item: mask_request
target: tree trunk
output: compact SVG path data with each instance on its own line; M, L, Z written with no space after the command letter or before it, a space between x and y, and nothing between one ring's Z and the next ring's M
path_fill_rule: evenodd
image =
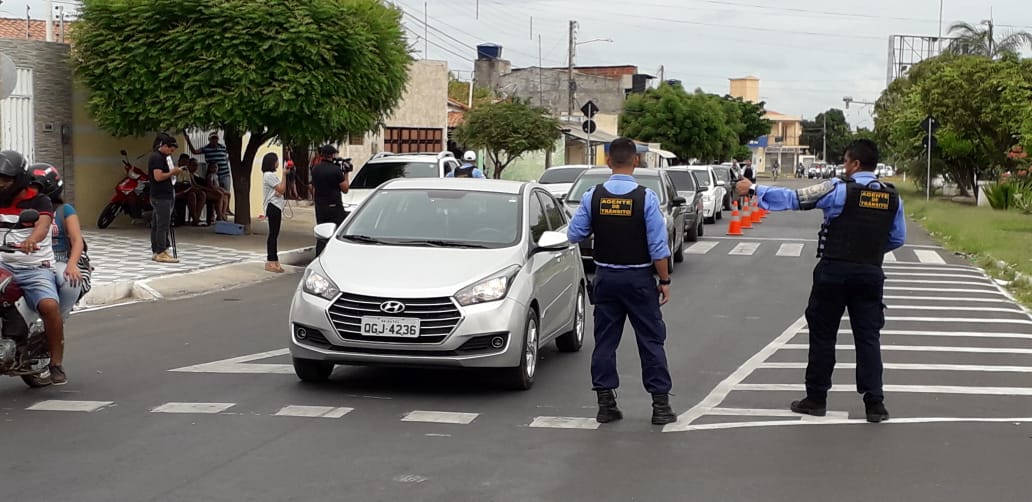
M250 201L251 175L256 153L268 137L262 133L252 133L245 148L243 144L243 133L227 125L224 129L224 136L230 159L234 205L234 222L244 226L244 233L251 234L251 214Z

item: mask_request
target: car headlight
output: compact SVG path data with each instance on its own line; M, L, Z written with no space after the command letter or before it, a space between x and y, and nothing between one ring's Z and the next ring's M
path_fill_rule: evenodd
M309 270L303 282L303 291L309 294L323 298L327 300L333 300L340 292L338 288L328 279L321 274L313 270Z
M458 303L463 306L467 306L500 300L506 296L514 278L521 268L517 265L513 265L486 279L464 288L455 294L455 298Z

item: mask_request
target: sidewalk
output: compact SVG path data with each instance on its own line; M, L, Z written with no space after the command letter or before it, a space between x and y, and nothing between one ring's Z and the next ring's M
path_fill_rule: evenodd
M256 219L252 220L253 230L261 234L236 236L216 234L212 227L183 226L174 228L180 264L161 264L151 260L149 227L143 223L132 224L126 215L121 215L110 227L104 230L86 229L84 233L94 270L92 290L80 302L79 308L103 306L138 299L154 299L165 295L150 286L157 284L178 295L211 291L274 278L280 275L265 272L267 227ZM305 265L314 255L314 211L312 207L300 207L293 200L284 212L284 219L278 241L280 260L291 273L298 270L287 265Z

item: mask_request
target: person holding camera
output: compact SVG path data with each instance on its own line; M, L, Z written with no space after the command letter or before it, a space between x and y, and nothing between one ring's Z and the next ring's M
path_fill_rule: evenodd
M313 194L316 220L317 224L328 223L333 223L338 226L342 223L345 217L341 194L349 191L348 174L351 170L350 164L342 160L336 161L335 156L338 152L337 148L328 144L321 147L319 151L320 161L311 169L310 188ZM316 248L317 255L321 254L328 242L318 238Z

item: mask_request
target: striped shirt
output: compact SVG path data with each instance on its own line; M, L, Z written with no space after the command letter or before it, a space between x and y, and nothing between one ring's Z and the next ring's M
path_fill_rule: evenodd
M205 158L205 162L210 166L214 164L218 166L217 175L221 176L230 175L229 157L227 149L224 145L220 144L213 145L209 144L200 149Z
M53 205L49 198L41 194L34 188L30 188L23 191L15 200L11 207L0 208L0 235L5 243L12 245L19 244L34 233L34 227L23 227L17 224L21 210L30 209L35 209L43 216L53 217ZM0 260L6 264L15 267L28 268L37 267L47 264L53 264L55 257L52 245L52 232L47 232L43 240L38 243L39 249L32 253L0 253Z

